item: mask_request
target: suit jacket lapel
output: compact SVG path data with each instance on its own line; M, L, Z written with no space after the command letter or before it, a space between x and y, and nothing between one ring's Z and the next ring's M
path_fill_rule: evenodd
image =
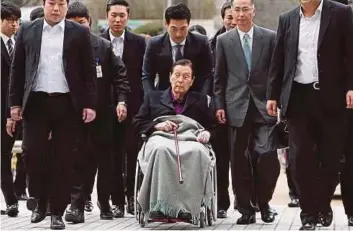
M72 37L71 32L70 34L72 27L72 22L65 20L64 40L63 43L63 62L64 70L66 70L66 66L67 62L66 62L69 50L70 50L70 44Z
M131 52L133 51L132 42L133 39L130 32L127 30L125 30L124 45L123 50L122 59L124 63L128 63L129 58L127 57L130 57Z
M174 111L174 109L173 105L171 101L170 94L170 88L168 88L168 89L164 91L161 97L161 104L169 108Z
M248 69L246 62L244 53L240 38L240 36L237 29L235 29L228 33L232 33L230 46L233 47L234 45L233 52L234 56L238 59L240 64L241 64L241 69L245 71L247 73L249 72Z
M191 59L191 50L192 52L191 47L192 47L191 43L191 39L189 33L186 38L184 49L183 51L184 51L183 57L187 59Z
M2 38L1 39L1 50L2 56L6 61L10 67L11 64L11 61L9 55L5 44Z
M186 101L185 103L183 112L184 112L189 108L196 102L196 98L194 97L192 97L192 92L189 92L187 96Z
M252 49L252 54L251 69L254 70L256 66L258 60L261 54L263 46L263 34L261 30L256 26L254 26L253 40Z
M41 20L38 20L33 30L32 29L33 37L32 35L34 46L34 61L35 59L34 65L32 70L37 71L38 66L39 62L40 54L41 50L42 36L43 29L44 19L39 19Z
M293 41L293 47L295 50L295 52L293 54L295 55L294 59L296 60L298 55L299 35L300 27L300 6L298 6L294 12L295 13L291 16L289 24L291 26L290 29L291 33L289 35L291 40L292 39ZM284 33L286 33L285 31Z
M162 47L161 50L161 57L166 59L167 64L166 65L167 67L171 67L173 64L173 59L172 48L170 42L169 36L167 33L164 38L164 42ZM188 48L184 47L184 56L185 58L185 53L187 49Z
M331 17L331 6L329 2L330 1L323 0L323 6L321 14L321 22L319 34L318 43L318 48L319 48L322 42L324 36L329 24Z

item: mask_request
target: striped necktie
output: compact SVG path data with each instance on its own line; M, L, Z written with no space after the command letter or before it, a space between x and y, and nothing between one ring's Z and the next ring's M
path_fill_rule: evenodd
M11 60L13 56L13 44L12 39L9 39L7 43L8 51L8 53Z
M244 34L243 39L243 49L246 61L248 68L249 72L251 69L251 61L252 57L250 45L249 40L250 40L250 36L248 34Z

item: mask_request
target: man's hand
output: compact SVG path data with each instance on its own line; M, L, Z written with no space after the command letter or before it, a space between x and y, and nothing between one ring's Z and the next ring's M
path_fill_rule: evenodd
M118 121L121 122L125 120L127 116L127 109L125 105L123 104L118 104L116 108L117 118L118 116Z
M11 118L15 121L20 121L22 118L22 108L19 106L14 106L13 107L12 106L10 110Z
M168 121L163 122L156 124L154 128L158 131L160 131L169 132L174 130L178 128L178 125L177 124L173 122L168 120Z
M201 131L197 137L197 141L201 143L208 143L210 139L210 133L207 131L202 131L202 133Z
M277 101L275 100L268 100L267 103L266 107L267 111L270 116L277 116Z
M93 121L94 120L96 116L96 112L94 110L87 108L85 108L83 109L82 118L85 123L89 123Z
M16 125L16 121L12 120L14 119L8 118L7 121L6 126L6 130L7 134L11 137L13 137L15 131Z
M221 109L219 109L218 111L217 109L216 115L217 119L220 124L225 124L226 122L225 110Z
M348 110L349 109L353 109L353 90L349 90L346 95L346 100Z

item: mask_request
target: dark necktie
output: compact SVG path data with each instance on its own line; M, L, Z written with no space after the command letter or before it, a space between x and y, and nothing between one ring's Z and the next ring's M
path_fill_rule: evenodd
M8 53L11 60L13 56L13 43L11 39L9 39L7 43L8 51Z
M175 48L176 48L175 57L175 62L176 62L181 59L183 59L183 56L181 51L182 45L176 45Z

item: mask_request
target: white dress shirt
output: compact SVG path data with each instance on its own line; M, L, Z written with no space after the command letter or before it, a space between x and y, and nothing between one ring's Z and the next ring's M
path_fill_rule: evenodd
M36 78L34 86L32 90L35 91L41 91L49 93L57 92L64 93L70 92L68 86L63 65L63 46L64 38L65 20L63 20L57 24L52 27L44 20L42 36L41 48L39 61Z
M13 48L14 50L15 42L14 35L10 38L2 33L0 33L1 38L2 38L6 48L9 53L9 47L8 49L7 43L10 39L12 40Z
M301 8L300 11L300 22L299 39L298 52L296 73L293 81L304 84L312 83L318 81L318 65L317 61L318 41L319 33L320 29L321 15L323 4L323 0L321 2L315 13L312 17L305 17Z
M250 49L252 52L253 40L254 27L252 26L250 30L247 32L245 32L241 31L238 27L237 29L239 34L242 47L244 47L244 43L243 45L244 41L243 41L244 39L244 35L247 34L249 35L249 40L248 38L249 42L248 40L250 47Z
M109 30L110 39L113 46L113 51L116 56L122 57L124 49L124 43L125 33L125 29L120 37L115 37L111 32L111 30Z
M172 50L173 62L175 62L175 58L177 50L177 46L176 48L177 45L181 45L181 52L184 56L184 47L186 43L186 38L180 43L179 44L174 42L170 37L170 43L172 47Z

